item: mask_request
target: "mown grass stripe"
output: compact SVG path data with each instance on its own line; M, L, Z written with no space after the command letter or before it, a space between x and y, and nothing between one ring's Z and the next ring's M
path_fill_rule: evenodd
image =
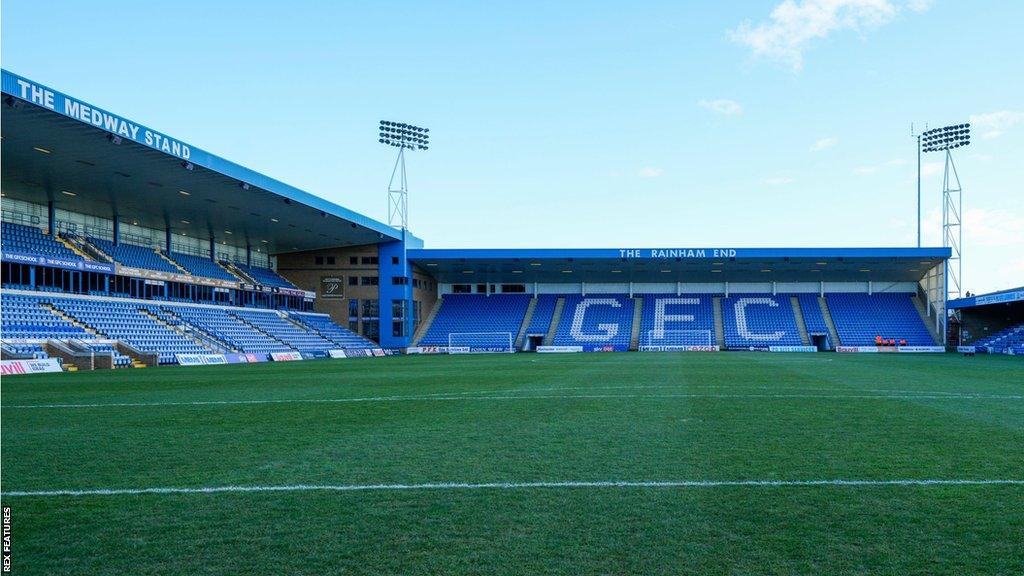
M25 491L8 491L0 493L3 497L56 497L199 494L321 491L340 492L385 491L565 489L711 488L732 487L760 488L801 487L970 486L1024 485L1024 479L898 479L882 480L860 479L819 479L815 480L690 480L668 481L573 481L460 483L454 482L407 484L356 484L324 485L305 484L260 486L168 487L102 489L72 489Z

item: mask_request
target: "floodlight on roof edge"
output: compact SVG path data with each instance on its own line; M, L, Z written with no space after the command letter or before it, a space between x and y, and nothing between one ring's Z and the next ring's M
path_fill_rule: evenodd
M429 149L429 129L405 123L381 120L379 124L379 143L398 148L398 152L388 188L388 225L404 230L408 230L408 193L406 169L404 156L406 150L416 150L425 151Z

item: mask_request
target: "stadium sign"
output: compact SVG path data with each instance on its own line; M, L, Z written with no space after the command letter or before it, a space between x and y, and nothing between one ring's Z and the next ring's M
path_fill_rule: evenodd
M238 284L234 282L222 280L175 273L170 273L161 271L137 268L116 264L116 273L120 275L141 278L149 280L162 281L169 281L190 284L188 283L224 288L237 288ZM302 291L290 291L297 292L301 295L306 294Z
M541 353L576 353L583 352L583 346L536 346L536 352Z
M303 360L303 356L298 352L272 352L270 355L272 360L276 362L285 361L298 361Z
M998 303L1015 302L1015 301L1024 300L1024 290L1020 290L1004 293L981 296L974 297L975 305L986 305Z
M945 348L941 346L843 346L837 346L836 351L842 353L940 353L945 352Z
M3 90L23 100L93 126L121 138L127 139L188 161L192 155L191 149L187 144L90 105L71 97L5 71L3 77Z
M448 354L448 348L440 346L420 346L418 347L409 347L405 350L407 354Z
M176 354L175 357L179 365L184 366L215 365L229 363L224 354Z
M710 249L702 248L698 249L688 248L680 248L676 249L619 249L619 258L638 259L636 258L665 259L675 258L686 259L725 258L735 258L737 255L737 249Z
M7 376L26 374L56 372L61 372L61 366L57 359L53 358L45 359L23 360L10 360L0 361L0 374Z
M66 258L60 258L49 256L8 251L4 250L2 254L2 261L7 262L34 265L38 265L78 271L106 273L114 273L116 268L113 264Z

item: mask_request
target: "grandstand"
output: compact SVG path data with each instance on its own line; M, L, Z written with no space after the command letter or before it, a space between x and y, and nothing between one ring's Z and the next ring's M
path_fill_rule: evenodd
M173 363L199 356L295 354L318 358L334 351L380 349L422 351L822 350L867 351L883 340L912 349L941 349L946 316L943 279L947 248L801 249L674 248L670 249L428 250L418 238L175 140L167 150L123 135L115 144L103 130L71 113L82 102L4 70L3 224L4 358L40 358L61 347L110 354L113 367ZM1003 326L987 344L1015 349L1019 332ZM68 193L55 195L27 182L52 181ZM130 183L136 180L151 183L148 191Z
M949 333L950 345L960 345L962 351L967 350L988 353L1024 355L1024 287L1017 288L980 295L970 295L949 302L950 309L954 311L954 323Z

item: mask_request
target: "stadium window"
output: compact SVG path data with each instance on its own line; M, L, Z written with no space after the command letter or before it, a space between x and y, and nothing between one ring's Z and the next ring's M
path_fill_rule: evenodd
M375 318L379 317L379 301L375 299L362 300L362 314L363 318Z
M364 265L375 265L379 264L379 258L375 256L371 256L367 257L362 257L361 262Z
M321 256L316 256L314 260L316 265L323 265L324 263L324 258Z
M501 293L525 293L526 289L524 284L502 284L501 287Z
M329 265L335 265L336 261L335 257L331 256L327 256L329 257L326 257L326 264Z
M364 336L371 339L375 340L379 340L379 320L371 320L369 321L364 321L363 325L364 331Z
M378 277L374 276L370 276L366 277L361 277L361 285L366 286L377 286L379 283Z
M399 257L395 256L392 256L391 259L393 265L398 265L399 263Z
M359 299L349 299L349 313L350 323L353 319L357 319L359 314Z
M486 294L487 292L487 284L478 284L477 287L477 293Z
M351 286L357 286L359 282L359 277L355 276L349 276L348 279L348 285Z
M358 257L354 256L350 256L349 261L350 265L358 265Z
M392 285L408 285L408 277L396 276L392 278Z
M468 294L472 292L472 286L468 284L455 284L452 288L453 293L458 294Z

